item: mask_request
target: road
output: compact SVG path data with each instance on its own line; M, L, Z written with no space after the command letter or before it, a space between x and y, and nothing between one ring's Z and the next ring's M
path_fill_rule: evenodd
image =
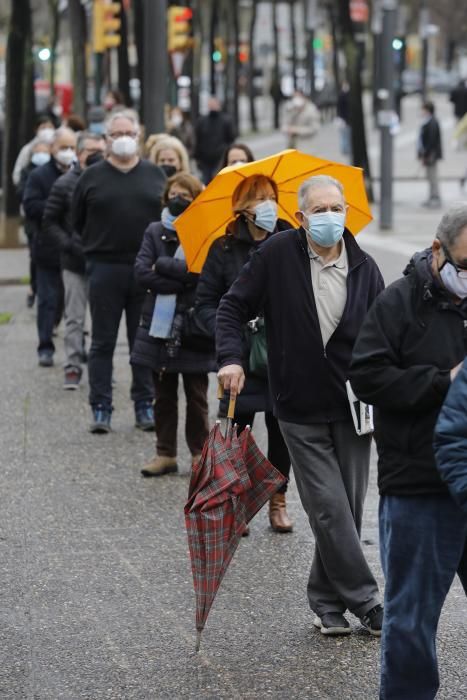
M379 640L369 637L352 618L353 635L343 639L324 639L313 627L305 592L313 540L292 479L287 499L296 525L290 536L271 533L265 509L252 522L251 536L242 541L216 599L203 636L201 652L195 655L194 600L182 509L187 494L189 457L179 430L181 475L143 481L138 470L153 453L153 436L136 432L129 398L128 356L123 336L119 341L115 359L115 409L112 434L103 437L88 434L87 380L78 392L66 393L61 389L63 346L60 332L57 367L42 370L36 366L34 313L25 308L25 288L18 286L0 286L0 310L13 313L11 322L0 327L0 360L2 368L2 397L0 421L2 507L0 513L1 587L1 626L0 698L7 700L58 700L273 699L372 700L378 695ZM358 238L382 267L387 282L399 276L411 252L430 243L440 213L423 211L416 206L420 184L414 183L396 193L401 202L400 229L382 236L375 227ZM467 696L467 627L467 601L457 580L448 598L440 623L438 647L442 680L439 700L461 700ZM363 532L364 549L382 587L383 581L378 558L376 464L374 453ZM24 253L17 251L0 258L0 277L26 264ZM265 447L264 423L260 419L254 429L259 443ZM211 382L211 419L215 420L215 380ZM456 195L447 183L447 202Z

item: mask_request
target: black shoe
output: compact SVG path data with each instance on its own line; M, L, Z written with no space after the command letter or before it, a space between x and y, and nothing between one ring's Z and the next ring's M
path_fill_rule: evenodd
M111 432L111 410L108 409L101 405L98 405L92 409L93 417L93 421L90 427L90 432L97 434L105 434Z
M27 308L31 308L34 306L35 300L35 294L33 293L28 293L26 301L27 307Z
M322 634L330 636L347 635L351 633L351 629L349 624L343 614L339 613L325 613L320 617L316 616L314 619L313 624L316 628L320 629Z
M53 352L49 351L43 351L39 353L38 365L42 367L51 367L54 365Z
M362 618L360 618L362 624L369 633L374 636L380 637L382 633L383 617L383 607L378 604L364 615Z
M143 403L135 405L135 426L139 429L146 431L155 431L154 411L152 403L144 402Z

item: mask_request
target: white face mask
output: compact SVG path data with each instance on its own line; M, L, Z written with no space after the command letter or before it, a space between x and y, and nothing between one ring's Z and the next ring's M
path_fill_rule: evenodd
M467 299L467 271L461 271L465 276L460 276L453 264L448 261L446 261L440 269L440 275L443 285L448 292L461 299Z
M37 136L39 140L49 144L52 143L53 139L54 139L55 131L53 128L43 128L38 131Z
M37 152L32 154L31 158L31 162L36 166L41 166L49 162L51 157L49 153L43 152Z
M134 139L129 136L121 136L112 141L111 148L113 154L118 157L122 159L129 159L133 157L137 152L138 148L138 144Z
M182 115L178 114L173 114L171 118L172 125L175 127L177 127L181 126L183 122L183 118Z
M69 167L75 159L75 151L71 148L67 148L63 149L60 149L55 156L55 158L62 166Z

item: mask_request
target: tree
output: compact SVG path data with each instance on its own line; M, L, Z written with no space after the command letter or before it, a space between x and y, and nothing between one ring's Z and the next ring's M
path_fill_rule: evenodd
M51 23L51 40L50 42L51 46L50 69L50 94L52 98L55 93L56 64L57 52L57 47L59 39L60 19L59 0L48 0Z
M6 100L4 138L3 177L3 208L5 216L5 223L4 238L6 242L16 243L17 233L17 217L19 205L11 175L20 147L32 137L31 120L34 116L34 109L31 114L32 72L32 29L30 0L11 0L11 11L6 56L6 89L5 94Z
M363 168L368 195L371 201L373 200L370 167L367 149L365 126L365 119L363 107L363 91L361 75L361 52L355 39L353 23L350 16L350 0L342 0L338 3L342 45L346 61L346 68L347 78L350 88L351 141L352 145L352 157L354 165Z
M72 53L73 63L72 67L73 75L73 86L74 90L73 107L74 112L84 118L86 117L86 107L87 103L86 94L87 90L86 81L86 42L87 38L86 19L85 9L80 0L68 0L69 23L72 47Z

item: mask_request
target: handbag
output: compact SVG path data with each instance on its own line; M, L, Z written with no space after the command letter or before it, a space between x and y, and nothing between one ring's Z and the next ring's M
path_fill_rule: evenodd
M263 317L260 316L248 322L250 347L249 352L249 370L251 374L259 377L266 378L268 374L268 366L267 343L266 337L265 322Z
M214 353L215 349L215 339L209 333L203 322L200 319L196 307L192 306L184 311L183 324L181 338L182 346L187 349L199 352Z

